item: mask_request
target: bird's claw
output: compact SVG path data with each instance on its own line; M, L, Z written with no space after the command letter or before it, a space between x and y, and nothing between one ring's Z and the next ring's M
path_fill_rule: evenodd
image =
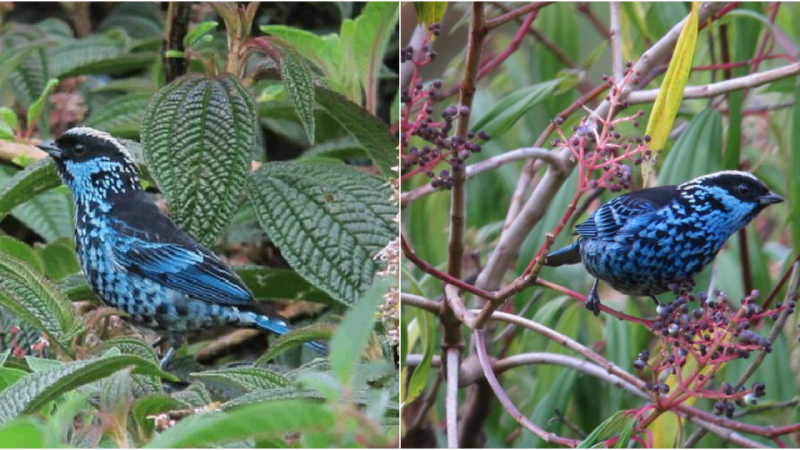
M600 312L600 300L596 293L593 291L586 297L585 307L590 311L596 316L599 316Z

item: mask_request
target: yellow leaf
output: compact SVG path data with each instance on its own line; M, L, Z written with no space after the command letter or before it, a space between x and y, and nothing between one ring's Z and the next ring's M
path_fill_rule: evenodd
M446 11L449 2L414 2L415 9L417 13L419 23L428 26L435 23L440 23Z
M698 2L693 2L691 12L678 39L673 56L647 124L646 133L651 136L650 148L654 150L653 156L642 164L643 185L647 187L648 177L655 167L657 151L663 150L682 100L683 94L690 72L698 35Z

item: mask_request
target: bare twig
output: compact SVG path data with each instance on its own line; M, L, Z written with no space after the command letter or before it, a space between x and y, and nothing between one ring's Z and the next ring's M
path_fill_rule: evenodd
M609 33L609 37L611 42L612 60L612 72L615 80L622 80L624 76L623 67L622 44L620 32L621 30L621 23L620 2L610 2L610 23L611 27Z
M486 21L486 30L489 31L509 21L532 12L537 11L543 7L553 3L554 2L537 2L535 3L531 3L511 12L502 15L496 18L492 19Z
M683 99L696 99L713 97L734 91L756 87L779 80L796 76L800 73L800 63L796 63L779 68L719 82L701 86L690 86L685 89ZM652 89L654 90L640 91L631 93L626 99L630 104L637 104L654 102L660 89Z
M414 29L414 31L406 47L413 47L415 56L419 51L428 33L428 31L423 24ZM407 87L411 81L415 66L413 60L408 60L401 65L400 74L400 88L402 89ZM432 49L434 41L429 41L428 44L429 49Z
M544 148L532 147L528 147L506 152L471 165L466 168L466 179L469 179L483 172L488 171L512 162L529 159L539 159L551 163L555 163L559 162L553 156L553 152ZM402 193L401 198L401 207L404 208L411 203L438 191L429 184L425 185L411 191Z
M457 415L458 401L458 379L460 350L457 348L448 348L446 352L447 358L447 367L446 374L447 378L446 385L446 415L448 448L459 448L458 433L458 419Z

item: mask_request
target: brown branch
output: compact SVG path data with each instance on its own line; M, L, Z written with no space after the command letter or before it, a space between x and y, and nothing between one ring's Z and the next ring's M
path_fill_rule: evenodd
M167 52L171 50L185 52L184 40L189 28L191 8L191 2L170 2L168 8L167 14L165 35L162 43L162 59L164 67L166 83L169 83L187 72L189 61L186 57L182 58L168 57Z
M485 22L486 26L485 27L487 31L489 31L509 21L527 14L533 12L537 11L543 7L551 4L554 2L537 2L535 3L531 3L520 8Z

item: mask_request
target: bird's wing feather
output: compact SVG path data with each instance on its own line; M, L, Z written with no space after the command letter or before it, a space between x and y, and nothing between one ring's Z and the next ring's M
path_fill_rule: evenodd
M109 222L117 237L113 250L115 260L123 270L127 270L197 299L213 303L238 306L249 305L252 301L252 295L240 278L227 267L212 253L197 243L179 229L149 201L137 203L135 210L128 205L121 205L115 219Z
M631 219L655 212L668 204L677 194L676 186L664 186L636 191L616 198L603 205L591 214L587 220L577 226L575 234L585 237L601 239L608 238L614 238Z

